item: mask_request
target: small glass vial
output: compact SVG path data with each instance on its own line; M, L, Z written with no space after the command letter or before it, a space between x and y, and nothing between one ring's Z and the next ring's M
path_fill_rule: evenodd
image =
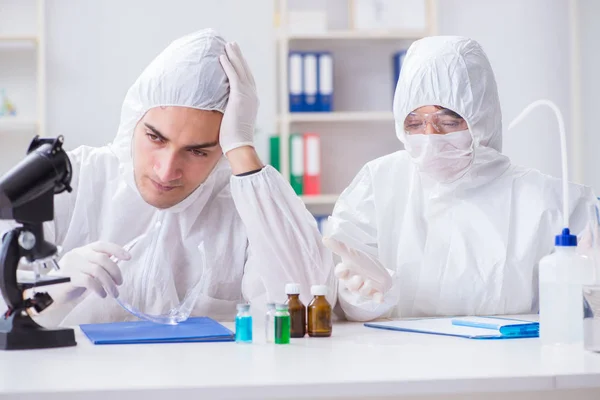
M328 289L326 285L313 285L311 288L311 294L314 296L308 307L308 335L311 337L329 337L332 333L332 319L331 315L332 313L331 306L328 302L325 296L326 296Z
M237 310L238 310L235 321L236 327L235 338L238 343L252 343L252 317L250 313L250 304L237 304Z
M300 285L296 283L290 283L285 286L285 291L288 297L286 303L288 306L291 319L291 338L301 338L305 336L306 332L306 308L299 298L300 290Z
M265 337L267 343L273 343L275 336L275 317L276 307L275 303L267 303L267 310L265 320Z
M275 344L290 344L290 324L291 326L290 314L288 310L288 306L285 304L277 304L276 308L275 317Z

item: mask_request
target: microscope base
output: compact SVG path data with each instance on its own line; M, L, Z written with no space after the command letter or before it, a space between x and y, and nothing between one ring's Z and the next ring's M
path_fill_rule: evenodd
M76 346L75 336L73 329L47 329L42 327L33 321L28 315L25 316L18 314L5 319L0 318L0 350L17 350L36 349Z

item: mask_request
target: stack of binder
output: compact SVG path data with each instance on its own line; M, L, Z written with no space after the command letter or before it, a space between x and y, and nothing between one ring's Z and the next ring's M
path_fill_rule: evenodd
M327 52L294 52L289 53L288 73L289 103L289 112L331 112L333 109L333 58L331 53Z
M321 164L320 135L310 132L308 133L294 133L290 135L290 143L289 147L290 153L290 183L297 195L317 195L321 194ZM270 160L269 164L279 171L281 171L280 150L280 137L276 135L270 137Z

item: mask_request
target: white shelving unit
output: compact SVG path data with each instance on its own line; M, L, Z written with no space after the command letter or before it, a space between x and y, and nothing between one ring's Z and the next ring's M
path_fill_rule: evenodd
M46 91L45 0L0 0L0 88L6 89L6 95L14 103L17 110L16 116L0 116L0 175L2 175L23 158L31 140L36 135L44 136L46 124Z
M39 131L37 125L37 121L33 120L16 117L0 117L0 134L4 132L9 133L19 133L25 131Z
M301 196L305 204L310 205L334 205L337 200L339 196L340 195L316 195L312 196Z
M282 34L280 38L291 40L346 40L383 40L406 39L417 39L427 35L427 32L405 31L395 31L391 32L387 31L363 31L339 30L316 34L292 34L288 35Z
M334 106L334 112L300 113L290 113L288 95L288 55L290 50L295 50L298 43L303 47L310 45L322 46L324 42L333 47L337 44L344 46L352 46L367 41L393 43L403 41L413 41L428 35L436 34L437 28L436 11L436 0L425 0L427 27L426 31L385 31L375 30L371 31L344 29L315 34L289 34L287 27L287 18L290 8L290 0L276 0L275 19L277 26L277 59L278 109L277 126L280 137L280 163L282 175L289 180L290 173L289 146L289 137L298 124L309 125L311 129L317 130L321 127L337 124L350 124L355 127L358 125L367 131L374 124L389 124L392 130L394 118L391 110L369 111L345 111L339 110ZM340 194L324 194L317 196L300 196L308 206L324 208L333 205ZM322 164L321 175L328 174ZM387 59L381 59L382 64L391 61ZM352 18L352 13L348 12L348 18ZM360 57L360 51L357 51L357 57ZM352 26L349 20L348 29ZM334 105L335 95L336 87L334 91Z
M20 116L20 112L24 107L20 104L16 104L17 108L17 116L0 116L0 141L11 140L4 135L22 134L26 131L43 136L44 133L46 109L45 104L46 89L45 56L45 0L35 0L35 8L36 14L31 18L35 18L36 24L36 33L32 32L27 34L16 34L4 33L0 34L0 58L7 57L11 57L11 52L16 51L31 50L36 51L36 80L35 84L36 88L36 117ZM0 15L0 23L1 25L3 15ZM7 93L10 99L10 93Z
M30 46L36 46L38 42L38 37L36 36L3 35L0 35L0 43L4 48L11 45Z
M279 114L280 123L287 123L312 122L319 123L332 122L365 122L384 121L393 122L394 120L392 112L383 111L381 112L365 111L367 112L320 112L310 113L304 112Z

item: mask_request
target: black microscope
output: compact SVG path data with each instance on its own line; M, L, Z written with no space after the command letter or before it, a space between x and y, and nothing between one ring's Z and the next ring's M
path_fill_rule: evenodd
M50 268L59 269L56 260L58 247L44 240L43 223L54 219L54 196L65 191L71 192L72 167L67 154L63 149L63 137L53 138L40 138L36 136L31 142L25 158L8 172L0 178L0 220L13 220L17 223L16 227L3 235L0 252L0 290L8 308L0 318L0 350L38 349L71 346L76 345L73 329L46 329L35 322L27 311L32 308L40 313L54 302L48 293L36 291L31 298L25 298L25 290L67 282L70 278L52 278L42 273ZM17 272L20 262L29 266L35 271L35 279L17 279Z

